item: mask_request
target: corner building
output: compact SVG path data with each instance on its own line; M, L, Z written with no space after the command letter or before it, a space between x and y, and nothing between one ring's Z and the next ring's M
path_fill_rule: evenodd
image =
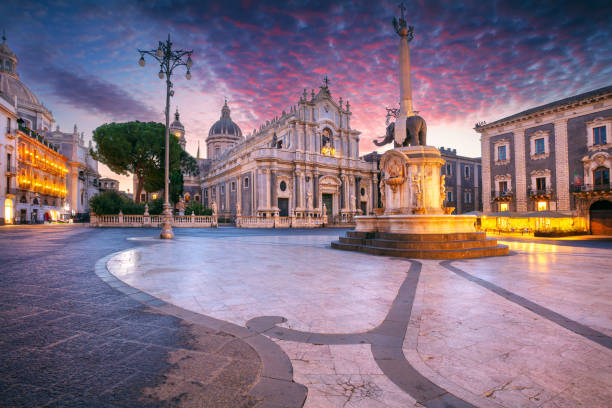
M481 134L483 205L485 212L498 211L523 212L546 211L565 213L584 218L586 227L594 234L612 234L612 194L610 188L610 171L612 167L612 85L574 96L524 111L490 123L477 125L475 130Z
M236 215L267 217L275 216L316 217L323 216L323 207L327 212L328 222L340 223L349 220L355 215L372 213L377 201L377 164L367 162L359 158L359 132L351 128L351 114L349 102L343 103L342 98L334 100L328 87L324 84L316 94L313 89L309 96L305 89L296 105L263 125L244 139L240 128L232 121L227 101L223 107L220 120L212 126L207 139L207 157L204 162L202 178L203 201L209 208L215 203L221 217L231 218Z

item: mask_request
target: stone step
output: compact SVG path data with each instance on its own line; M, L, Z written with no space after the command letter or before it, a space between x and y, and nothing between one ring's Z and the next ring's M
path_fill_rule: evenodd
M486 232L480 232L459 233L437 234L406 234L396 233L374 232L368 232L348 231L346 236L351 238L372 239L379 239L397 241L416 241L420 242L429 241L436 242L453 241L482 240L486 238Z
M377 239L369 240L360 240L367 246L383 248L404 249L427 250L431 250L440 249L445 250L460 249L483 248L488 248L497 246L497 240L493 238L486 238L482 239L457 241L405 241L391 240ZM348 242L356 244L359 242Z
M508 255L509 251L508 247L504 245L498 245L491 247L482 247L463 249L408 249L386 248L377 247L366 245L344 243L337 241L331 243L332 248L344 250L348 250L361 252L376 255L410 258L421 259L461 259Z

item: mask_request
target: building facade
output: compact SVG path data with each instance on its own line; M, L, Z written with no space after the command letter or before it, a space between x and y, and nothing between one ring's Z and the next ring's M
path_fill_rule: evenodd
M449 207L455 207L455 214L461 214L476 211L482 211L483 207L482 202L482 177L481 158L473 158L457 155L456 149L440 147L440 152L442 157L446 162L442 171L445 176L445 184L446 196L445 205Z
M296 105L263 125L245 138L237 125L232 121L227 103L223 106L220 120L212 126L206 141L208 159L201 160L203 200L208 207L215 205L220 217L231 218L236 216L279 217L321 217L326 215L329 223L347 219L357 214L372 214L378 199L377 172L376 164L359 159L359 132L351 128L350 102L343 103L342 98L334 100L327 85L322 85L316 95L313 89L309 96L305 89Z
M16 190L17 160L16 156L17 148L17 115L15 107L11 100L0 92L0 203L2 203L2 209L0 212L0 225L5 224L12 224L14 221L14 210L16 202L15 197Z
M605 232L612 233L612 196L610 192L610 170L612 166L612 140L610 134L612 130L612 85L530 109L490 123L477 124L475 130L481 134L483 169L483 206L485 212L505 211L516 212L545 211L560 212L583 217L593 233Z
M70 213L72 217L83 218L89 213L89 199L100 192L99 183L98 162L91 157L90 150L92 146L91 141L86 145L83 132L79 134L76 124L72 133L61 132L59 126L52 132L45 132L45 137L51 142L59 147L59 152L68 159L69 167L69 173L67 179L67 185L68 193L66 210Z
M18 77L18 58L9 48L3 35L0 47L0 106L2 126L12 130L2 133L11 143L3 143L4 151L2 173L2 188L4 200L4 219L11 204L13 209L13 219L27 222L44 220L45 213L63 212L67 216L83 215L89 211L89 199L98 192L98 164L89 154L89 147L85 143L83 134L79 135L75 126L74 133L61 133L58 126L55 132L50 131L55 121L52 114L39 100L36 96ZM35 176L46 177L60 185L52 168L48 169L51 173L44 174L47 170L38 161L33 167L37 170L32 170L33 163L16 157L16 152L10 156L11 164L4 162L11 148L16 151L17 136L23 146L29 146L26 150L43 155L54 163L66 162L69 173L64 183L68 193L64 198L53 194L48 197L35 197L49 192L43 188L37 189L25 188L26 193L19 197L6 191L28 187L14 178L22 176L8 169L20 171L25 168L28 175L24 177L28 180ZM47 208L38 207L30 201L56 202L59 197L62 201L62 207L48 204ZM65 156L62 160L55 157L57 154ZM32 144L33 140L39 142L42 146ZM22 215L22 210L26 210L26 216ZM10 181L7 177L14 177ZM12 199L10 204L7 199Z
M17 130L17 146L18 156L16 197L15 216L17 223L36 223L61 219L65 211L67 190L66 179L69 164L68 159L58 152L59 147L51 142L42 135L23 126Z
M119 191L119 181L111 178L100 178L98 183L100 192L111 191Z

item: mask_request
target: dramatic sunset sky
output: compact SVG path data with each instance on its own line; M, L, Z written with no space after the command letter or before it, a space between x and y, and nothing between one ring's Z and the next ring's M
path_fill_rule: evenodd
M93 129L108 121L163 120L165 88L151 59L145 68L139 68L137 48L151 49L170 32L177 47L194 49L192 80L187 82L181 69L176 76L172 112L178 104L187 133L187 150L195 156L198 140L204 157L208 128L219 118L224 96L228 98L233 117L245 134L298 101L303 88L317 88L328 74L332 95L351 102L353 113L352 126L362 132L360 147L363 154L376 148L371 141L384 133L386 107L398 104L397 50L398 38L391 25L392 17L398 13L397 1L209 1L68 1L3 0L0 6L0 27L6 30L7 42L19 59L18 70L22 79L53 113L62 130L71 130L75 122L90 140ZM411 45L414 108L428 121L430 145L455 147L460 155L480 156L479 138L473 127L478 120L490 121L540 104L612 84L612 6L609 1L441 1L406 1L408 23L415 26L415 37ZM123 190L133 186L121 177ZM113 175L103 167L103 175Z

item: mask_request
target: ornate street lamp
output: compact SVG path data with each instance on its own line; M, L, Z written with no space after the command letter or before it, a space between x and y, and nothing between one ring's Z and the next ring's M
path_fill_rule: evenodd
M174 237L172 229L173 214L169 201L169 117L170 97L174 95L172 88L171 76L174 68L181 66L187 66L186 79L190 81L191 77L190 69L193 63L191 57L193 50L172 50L172 44L169 33L166 43L160 41L157 49L148 51L138 50L141 56L139 63L140 67L145 67L145 62L144 55L149 55L159 62L160 66L160 70L158 75L160 79L166 78L166 83L165 134L165 182L164 199L162 221L162 230L160 236L163 239L171 239Z

